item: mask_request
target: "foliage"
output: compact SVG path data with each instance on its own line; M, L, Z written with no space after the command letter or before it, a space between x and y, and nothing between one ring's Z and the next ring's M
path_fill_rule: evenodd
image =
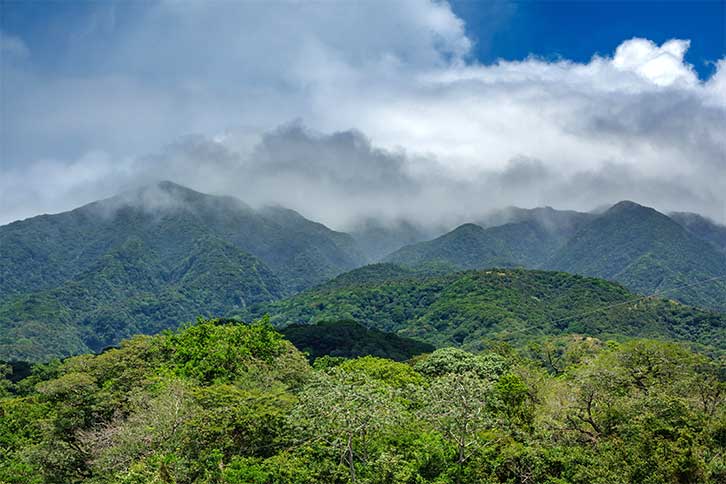
M56 215L39 216L0 227L0 359L40 361L103 349L137 333L154 333L174 326L194 314L209 317L227 316L244 310L250 305L273 300L323 282L364 262L349 235L335 232L292 211L280 208L252 209L235 198L205 195L168 182L158 184Z
M433 351L434 347L429 344L374 329L368 329L353 321L322 321L312 325L291 325L281 329L282 334L298 348L308 354L311 361L324 355L350 357L356 357L370 355L401 361L411 359L414 355Z
M323 286L288 299L252 308L255 315L269 313L274 325L306 324L335 320L354 320L368 327L422 340L440 346L461 346L466 349L478 350L495 347L503 342L522 347L543 337L575 333L605 339L621 339L631 337L647 337L689 341L712 347L712 351L723 352L726 348L726 318L721 314L700 310L659 298L644 298L630 292L620 285L602 280L556 272L499 269L432 275L386 278L391 271L390 267L380 267L385 275L377 282L368 268L360 281L355 278L356 270L346 277L347 285Z
M546 267L618 281L633 291L647 294L660 293L688 304L719 310L726 310L726 255L699 235L688 230L676 221L654 210L629 202L621 202L587 225L547 262Z
M547 482L552 483L720 483L725 477L726 368L723 362L674 343L640 339L614 344L579 338L542 340L520 351L469 353L457 348L444 348L406 363L370 356L360 358L322 357L314 369L265 319L249 325L229 321L201 320L176 332L136 337L98 355L86 355L35 367L30 375L16 383L0 399L0 482L11 484L81 483L94 484L147 483L260 484L399 483L410 484ZM553 347L558 359L554 366L540 351Z

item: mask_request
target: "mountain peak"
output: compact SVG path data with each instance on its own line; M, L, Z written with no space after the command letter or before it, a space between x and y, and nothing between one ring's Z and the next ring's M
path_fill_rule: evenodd
M609 212L620 211L629 210L627 211L636 210L654 210L644 206L632 201L628 200L624 200L615 204L606 211Z
M199 193L187 187L178 184L169 180L163 180L156 183L155 186L164 191L170 192L175 191L186 192Z
M459 226L450 232L453 234L457 234L461 235L466 234L478 234L484 232L484 228L479 225L472 223L466 223Z

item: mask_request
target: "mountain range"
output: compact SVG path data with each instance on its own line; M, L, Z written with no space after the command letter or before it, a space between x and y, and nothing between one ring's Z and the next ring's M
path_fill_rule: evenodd
M552 209L516 210L511 222L488 228L473 224L465 224L435 239L406 246L387 256L384 261L415 267L422 263L437 260L451 264L462 269L477 269L493 267L520 267L555 270L598 277L622 283L631 290L644 294L661 294L692 305L726 311L726 254L720 244L725 228L694 214L677 214L673 219L653 209L624 200L600 214L579 214L575 212L560 212Z
M595 336L601 339L631 337L667 338L694 342L718 352L726 351L726 315L684 305L672 300L635 294L619 284L599 279L560 272L517 269L474 270L444 274L424 274L388 262L357 269L321 286L286 299L251 307L252 315L269 314L276 325L320 323L324 321L355 320L368 327L428 342L440 346L462 346L470 350L481 350L494 343L503 342L518 346L542 337L576 333Z
M548 207L532 209L506 208L442 234L442 228L426 228L407 221L365 220L348 233L336 231L283 207L274 206L255 209L234 197L203 194L170 182L162 182L55 215L42 215L0 227L0 360L38 360L103 349L134 333L152 333L198 317L259 314L259 308L269 308L280 323L303 322L301 318L282 321L280 315L298 314L287 306L289 300L307 304L312 291L343 290L367 277L373 282L406 276L425 284L444 280L456 271L499 267L557 270L617 281L638 294L655 294L707 309L726 311L726 228L696 214L674 213L669 216L631 202L622 202L601 213L562 211ZM357 318L342 306L335 311L337 319ZM406 311L387 316L392 320L409 317ZM401 332L403 328L383 324L379 329ZM361 267L383 259L387 264Z

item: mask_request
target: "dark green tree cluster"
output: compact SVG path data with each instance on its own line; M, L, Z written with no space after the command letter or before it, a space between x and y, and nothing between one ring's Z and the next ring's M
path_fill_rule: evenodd
M374 329L369 329L355 321L323 321L312 325L291 325L281 329L282 334L312 360L326 355L350 358L370 355L400 361L407 360L418 354L430 352L435 349L433 345Z
M144 483L270 484L277 483L432 483L717 483L726 481L726 370L723 362L672 343L641 339L620 343L573 337L538 341L520 352L509 349L475 354L456 348L443 348L402 363L371 356L350 359L321 356L311 366L303 355L264 319L251 324L201 320L178 331L129 339L118 348L34 367L31 375L17 382L6 379L10 367L0 366L0 480L3 484Z

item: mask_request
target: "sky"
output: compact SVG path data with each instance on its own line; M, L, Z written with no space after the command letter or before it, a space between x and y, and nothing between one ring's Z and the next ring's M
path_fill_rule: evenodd
M726 9L723 2L451 1L412 0L347 2L135 1L0 1L0 223L65 210L164 178L206 192L234 195L253 205L278 203L339 229L348 229L366 217L412 220L424 224L450 224L472 220L491 209L513 205L591 210L626 198L663 210L696 211L726 224Z

